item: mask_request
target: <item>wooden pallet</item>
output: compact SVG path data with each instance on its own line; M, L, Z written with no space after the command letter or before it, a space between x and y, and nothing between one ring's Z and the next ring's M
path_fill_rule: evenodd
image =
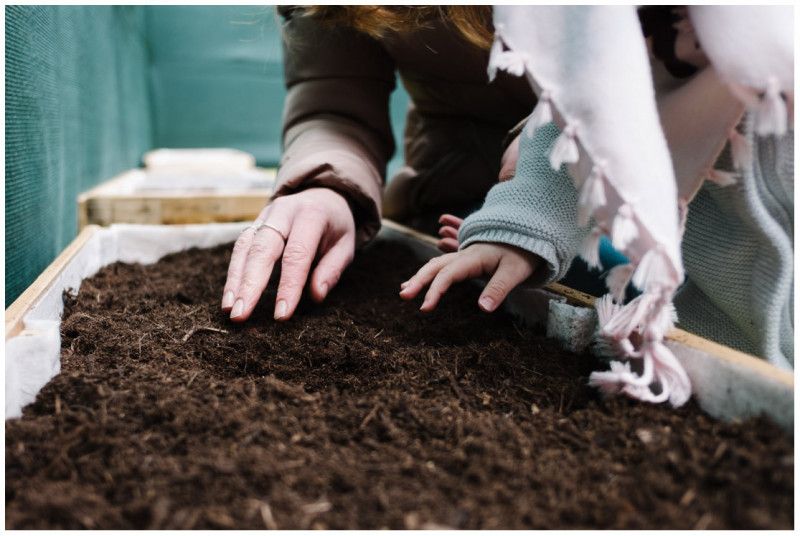
M666 342L686 369L693 384L694 395L701 407L714 417L728 419L742 418L762 413L766 414L792 433L794 408L793 397L794 377L792 372L780 369L763 360L676 328L668 334ZM14 337L35 335L35 330L26 330L25 315L51 290L59 292L63 289L52 289L62 272L91 241L99 239L100 227L90 224L6 311L6 341ZM591 307L594 301L593 297L560 284L549 284L543 292L532 288L530 293L518 292L516 311L531 319L541 318L543 301L536 291L564 297L567 302L579 307ZM384 219L381 236L385 238L399 238L414 248L422 258L435 256L437 239Z
M142 170L130 170L78 196L78 226L79 230L91 224L106 226L116 223L163 224L221 223L254 220L267 203L272 192L272 188L241 190L165 189L136 191L131 186ZM274 183L275 169L260 169L262 173Z

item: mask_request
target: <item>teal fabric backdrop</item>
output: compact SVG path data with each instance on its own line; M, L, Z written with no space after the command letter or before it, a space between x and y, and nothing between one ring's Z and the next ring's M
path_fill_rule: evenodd
M255 155L261 165L274 165L280 157L280 129L284 95L280 36L274 8L253 6L216 7L162 6L147 6L146 11L146 34L150 50L150 76L155 146L163 147L203 147L226 146L245 150Z
M147 6L146 11L146 33L151 57L150 74L155 145L162 147L201 147L226 146L245 150L255 155L260 165L275 166L280 158L280 130L284 95L280 19L274 7L244 6ZM408 96L398 83L398 90L392 94L391 107L396 140L401 141ZM393 171L400 164L402 151L398 150L390 166Z
M234 147L253 153L261 166L275 166L280 157L280 127L284 95L279 22L274 6L8 6L6 13L6 262L5 301L8 306L76 235L76 195L124 170L139 165L142 154L152 147ZM392 95L392 113L396 138L400 143L408 97L401 88ZM392 171L401 164L400 150L390 165Z
M147 82L147 55L144 40L144 11L142 7L8 6L5 10L5 99L6 103L5 144L5 303L10 304L75 236L77 227L76 198L79 193L125 169L137 166L144 151L151 147L151 131Z

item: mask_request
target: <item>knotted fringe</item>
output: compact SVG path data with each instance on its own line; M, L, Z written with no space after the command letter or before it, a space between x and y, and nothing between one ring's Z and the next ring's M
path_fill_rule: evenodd
M590 269L601 267L599 253L599 245L602 233L601 228L595 227L590 234L584 241L579 254L581 258L585 260Z
M771 135L781 136L786 133L788 121L787 106L782 97L779 82L777 78L773 76L768 78L766 90L755 110L755 130L757 134L762 136Z
M617 303L616 304L609 293L596 300L595 307L598 317L598 324L601 329L604 328L614 315L623 307Z
M644 356L643 361L644 368L641 376L637 375L631 371L629 362L612 361L610 371L594 372L590 375L589 385L597 387L606 395L612 395L621 393L642 400L655 403L667 400L668 394L664 392L656 396L648 387L656 377L654 360L649 356Z
M615 248L619 250L624 250L638 235L638 229L635 221L632 207L626 203L619 207L617 214L613 220L612 231L612 243Z
M708 171L706 179L721 187L732 186L738 182L738 177L737 173L714 169Z
M676 282L671 265L661 244L651 249L642 257L636 270L633 275L632 279L633 285L642 290L653 291L674 286Z
M604 395L609 396L619 394L627 381L634 378L633 374L630 368L630 364L626 362L612 361L610 364L610 370L606 371L598 371L590 373L589 385L598 388Z
M511 51L503 51L497 56L496 67L497 69L505 71L514 76L522 76L525 72L528 63L529 57L526 53Z
M594 339L593 348L596 354L613 359L621 355L632 355L635 351L627 338L620 341L613 340L602 336L599 336ZM596 300L595 306L598 322L600 332L611 319L615 315L621 310L622 306L614 302L610 294L607 294Z
M487 69L487 74L490 82L495 80L498 70L503 70L514 76L521 76L524 74L529 62L530 57L527 53L508 50L504 50L503 43L498 30L490 51L489 63Z
M575 128L572 124L567 126L555 142L549 158L552 169L558 171L563 164L567 163L571 164L577 162L579 158L579 152L575 138Z
M496 78L500 56L503 52L503 45L499 36L494 39L490 52L489 65L488 63L487 71L489 82L493 82Z
M628 338L633 331L638 329L644 320L651 311L657 298L651 293L644 293L634 299L622 308L618 313L613 316L600 332L601 336L616 340L620 340Z
M666 396L674 407L680 406L687 402L691 395L691 383L685 371L672 352L661 342L653 341L647 345L644 351L650 353L654 364L654 376L660 385L662 390L662 396Z
M672 353L661 341L661 335L646 341L641 352L631 352L632 346L617 344L617 351L622 350L630 358L641 358L643 366L642 375L632 373L629 362L611 361L609 371L595 372L590 375L589 384L600 389L606 395L622 393L637 399L653 403L660 403L668 400L675 407L683 405L691 396L691 382L680 364ZM658 385L661 391L656 395L652 389L652 385ZM659 313L672 311L669 307L663 307Z
M525 128L525 132L528 138L531 138L537 129L553 121L552 110L550 100L550 94L548 91L544 91L541 95L538 102L529 119Z
M669 400L675 407L685 403L691 392L691 386L687 376L676 359L662 342L664 334L671 329L677 319L670 300L677 283L677 274L671 268L671 261L661 247L647 252L637 265L631 264L616 267L609 272L607 282L612 292L596 301L599 329L595 343L595 351L607 355L642 359L642 375L633 373L629 362L611 361L610 370L591 374L589 383L607 394L623 393L639 400L656 403ZM606 205L608 176L603 160L596 160L591 172L582 183L575 181L579 191L578 224L584 228L598 209ZM500 37L503 28L498 24L487 71L491 81L499 69L520 76L530 69L529 56L505 50ZM623 252L639 235L638 225L632 205L625 203L619 208L611 226L612 245ZM555 143L549 156L549 163L554 170L559 171L562 165L576 163L580 157L575 124L568 124ZM544 91L525 128L526 135L531 136L537 129L553 120L555 103L548 92ZM595 227L583 245L580 254L591 268L600 266L599 243L602 232L600 227ZM627 284L632 281L646 291L626 305L621 305ZM636 331L644 342L640 347L634 345L631 336ZM679 208L681 225L685 225L686 203ZM746 162L746 158L736 156L737 167ZM661 387L657 395L651 389L652 385ZM714 176L716 180L726 181L727 177ZM741 141L732 139L732 144Z
M749 169L752 164L752 148L746 138L740 133L737 130L733 129L729 137L729 140L731 148L731 154L734 166L737 170L741 171L745 169Z
M604 169L602 164L595 164L591 172L582 185L579 193L577 222L580 227L585 227L589 222L590 216L600 207L605 205L607 200L605 192Z
M634 266L629 263L616 266L610 270L605 280L606 285L609 290L610 294L616 302L620 304L624 302L626 290L629 283L634 272Z
M653 321L652 325L654 332L646 334L651 338L658 338L659 334L664 335L670 332L675 326L678 320L677 310L671 302L661 308L655 321Z

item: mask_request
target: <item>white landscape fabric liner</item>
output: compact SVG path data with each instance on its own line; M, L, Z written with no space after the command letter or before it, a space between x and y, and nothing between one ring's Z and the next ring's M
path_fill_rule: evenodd
M202 173L190 171L160 170L153 171L141 169L132 170L124 174L121 178L106 186L103 193L109 195L132 195L149 193L172 192L179 192L183 195L196 195L205 191L231 193L263 189L270 190L274 187L275 174L273 170L254 168L249 170L239 171L207 171Z
M237 223L169 226L120 224L97 230L65 267L24 318L24 329L21 334L6 341L6 418L20 417L24 406L34 401L38 391L60 371L60 319L63 309L62 293L66 289L78 290L82 280L95 274L103 267L117 261L146 264L154 263L165 255L194 247L206 248L233 241L249 223ZM793 432L793 387L762 371L753 370L742 363L723 359L674 341L666 342L689 374L694 388L693 393L702 408L712 416L724 419L742 418L765 413L789 432ZM585 345L586 322L597 324L593 310L566 304L564 298L544 289L519 288L509 297L507 308L511 313L524 318L529 324L547 324L548 335L579 349L575 336L579 331ZM437 254L436 248L384 226L379 236L408 242L423 260Z

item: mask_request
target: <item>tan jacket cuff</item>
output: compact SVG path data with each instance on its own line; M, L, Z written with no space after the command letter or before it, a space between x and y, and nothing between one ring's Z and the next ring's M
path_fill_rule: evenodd
M333 149L330 143L321 144L303 144L302 150L294 144L291 153L286 156L277 176L275 193L272 198L295 193L313 187L322 187L329 188L341 194L347 199L354 217L358 244L362 244L373 238L380 229L381 176L370 161L344 145Z

